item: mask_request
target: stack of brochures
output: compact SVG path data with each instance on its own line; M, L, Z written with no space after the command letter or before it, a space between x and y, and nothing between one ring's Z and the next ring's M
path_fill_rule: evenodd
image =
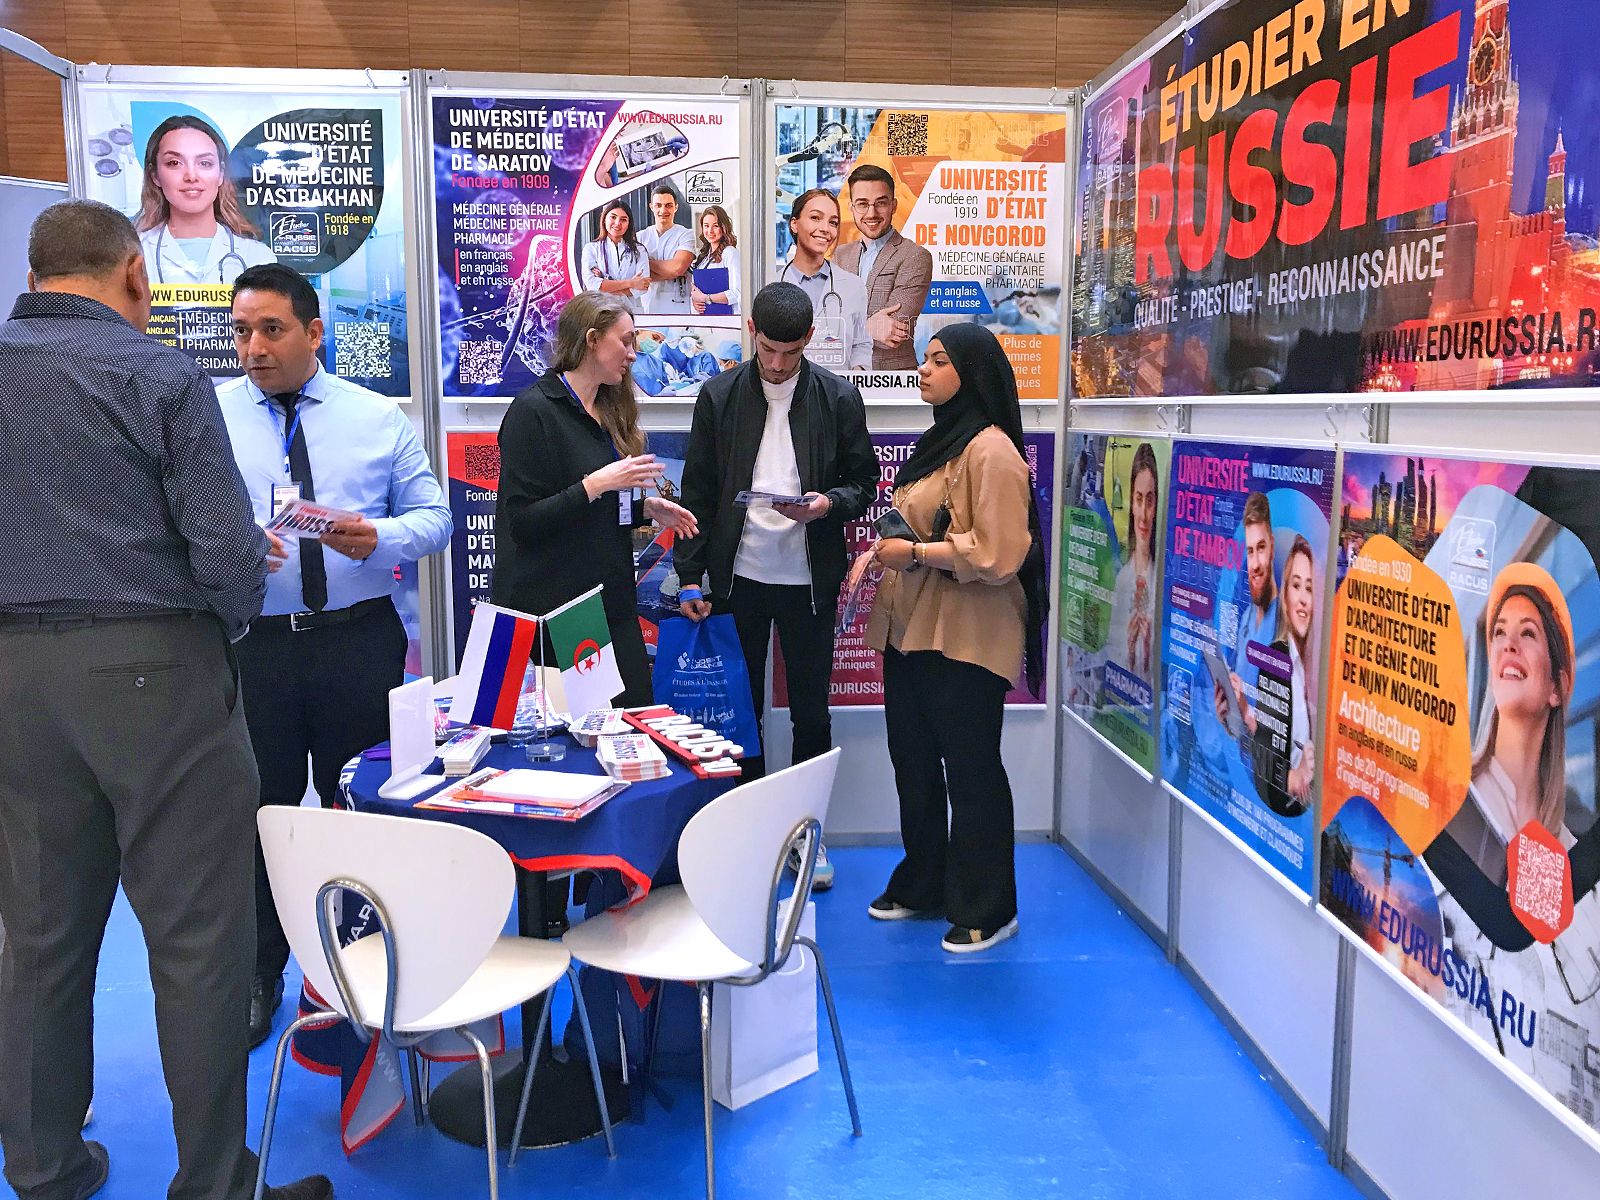
M576 821L594 811L627 786L627 780L604 776L534 769L505 769L485 768L419 802L419 807L452 811L495 814L567 821Z
M625 733L631 728L624 719L620 709L597 709L576 718L569 724L568 731L579 744L593 750L601 736Z
M612 778L629 781L653 780L667 777L672 772L667 757L649 736L635 733L600 736L597 749L597 759Z

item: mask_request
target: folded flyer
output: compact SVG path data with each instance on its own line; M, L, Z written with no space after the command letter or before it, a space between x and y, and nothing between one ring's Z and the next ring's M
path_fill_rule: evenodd
M791 505L803 504L807 502L803 496L793 496L754 490L742 490L735 497L735 504L751 506L771 506L780 504Z
M264 527L266 531L298 538L319 538L337 525L351 523L361 520L361 514L320 504L301 498L296 498L285 503Z

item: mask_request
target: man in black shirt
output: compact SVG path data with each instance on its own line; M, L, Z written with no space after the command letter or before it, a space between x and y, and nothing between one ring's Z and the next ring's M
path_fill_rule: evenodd
M682 502L699 521L701 534L675 549L675 564L685 587L680 594L680 611L698 621L715 609L733 613L748 668L758 720L763 714L768 643L775 625L783 651L793 729L793 761L801 762L831 749L829 698L837 602L847 566L844 523L862 516L876 493L879 470L866 425L864 402L855 385L804 358L813 323L812 302L796 284L776 283L762 288L752 304L750 326L755 342L754 359L703 384L697 401L683 471ZM798 498L800 503L740 506L734 500L745 489ZM831 887L833 870L820 851L815 886ZM746 778L764 772L764 756L744 760ZM713 601L704 600L698 584L708 573Z
M92 1014L97 958L119 879L145 932L179 1157L170 1197L244 1200L252 1195L257 1160L246 1148L246 1021L254 940L252 862L258 781L244 722L232 645L260 610L268 567L281 552L254 524L210 382L190 358L144 335L151 297L137 235L126 217L95 201L67 201L42 213L29 236L30 285L0 333L0 574L0 913L8 934L0 961L0 1130L6 1178L24 1200L82 1200L98 1191L109 1171L106 1148L80 1136L94 1072ZM325 1176L267 1191L274 1200L320 1200L333 1194Z

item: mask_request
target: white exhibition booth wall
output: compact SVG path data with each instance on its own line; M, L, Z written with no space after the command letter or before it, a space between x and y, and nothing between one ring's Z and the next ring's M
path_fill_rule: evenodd
M1243 446L1319 446L1344 456L1387 443L1440 467L1527 463L1551 469L1600 467L1590 341L1573 339L1571 322L1593 322L1592 309L1567 312L1569 358L1559 343L1495 355L1482 345L1442 367L1331 384L1324 378L1272 395L1229 395L1228 366L1259 364L1236 340L1255 331L1252 321L1189 324L1186 361L1152 352L1153 338L1178 328L1156 259L1140 262L1136 308L1105 320L1143 254L1165 239L1125 223L1161 224L1161 189L1178 176L1172 146L1203 149L1239 95L1207 98L1207 72L1234 54L1248 64L1305 17L1307 33L1338 30L1351 44L1320 43L1328 61L1304 83L1237 80L1292 123L1296 96L1329 77L1359 89L1369 68L1352 59L1432 44L1410 116L1444 124L1464 149L1454 174L1430 175L1438 206L1384 227L1378 244L1443 235L1449 253L1481 269L1433 293L1366 300L1278 306L1313 333L1446 323L1486 309L1494 320L1557 308L1588 280L1566 264L1594 243L1578 167L1568 167L1560 108L1581 92L1592 66L1537 61L1548 50L1528 31L1557 12L1541 0L1471 0L1461 5L1420 2L1386 8L1396 27L1369 53L1360 39L1379 38L1375 4L1195 3L1085 89L1074 288L1076 331L1085 338L1068 421L1073 434L1105 434L1101 446L1133 447L1155 435ZM1069 663L1060 659L1057 836L1167 952L1328 1149L1329 1157L1367 1193L1404 1199L1593 1193L1600 1166L1594 1095L1600 1069L1599 1029L1562 1046L1574 1023L1543 1007L1533 1056L1569 1055L1572 1069L1534 1079L1396 968L1397 952L1380 955L1315 900L1320 889L1291 883L1227 806L1206 805L1161 782L1171 757L1149 774L1071 709ZM1269 273L1361 250L1331 235L1282 243L1261 256ZM1204 241L1188 244L1193 286L1250 278L1249 267L1224 274ZM1298 173L1286 150L1272 169L1310 194L1352 169L1328 154L1328 175ZM1167 714L1171 680L1156 688L1152 720L1165 750L1174 725L1201 724L1193 713ZM1336 150L1347 129L1340 94L1323 81L1319 116ZM1569 795L1585 785L1594 755L1587 743L1569 747ZM1352 487L1337 477L1331 510L1350 532ZM1576 968L1559 956L1542 984L1575 987ZM1332 623L1322 631L1321 677L1334 681ZM1073 505L1066 475L1076 443L1063 442L1058 496ZM1394 872L1418 871L1423 855L1395 846ZM1431 157L1408 155L1413 166L1451 161L1437 137ZM1313 882L1329 845L1312 835ZM1318 814L1335 793L1321 766ZM1430 476L1415 511L1418 524L1439 476ZM1498 215L1466 172L1486 177ZM1361 362L1369 371L1401 360L1379 356ZM1251 215L1233 192L1232 220ZM1244 136L1249 120L1226 125L1228 136ZM1405 136L1425 139L1432 130L1411 124ZM1568 622L1588 621L1576 599ZM1358 196L1345 176L1341 204ZM1422 93L1446 87L1431 107ZM1257 291L1259 312L1275 307ZM1117 232L1128 234L1120 263Z
M1072 391L1066 327L1080 281L1131 270L1130 220L1152 217L1129 189L1099 208L1111 223L1091 226L1075 197L1110 178L1131 182L1139 141L1131 107L1097 129L1107 96L1164 109L1194 95L1202 125L1218 111L1204 76L1244 45L1240 95L1290 86L1289 71L1312 72L1316 39L1413 37L1436 2L1366 6L1358 0L1266 0L1213 6L1245 32L1217 40L1195 4L1085 90L1045 92L699 79L70 66L63 73L72 192L137 207L143 155L155 124L179 114L209 122L226 145L250 236L316 278L326 306L343 316L327 365L393 395L410 413L446 476L459 525L450 560L407 582L416 669L451 674L463 618L492 570L493 436L512 394L543 369L553 314L581 276L583 252L609 199L622 199L640 229L661 182L695 215L720 205L739 234L738 282L745 298L778 272L788 241L780 211L805 187L837 187L853 163L893 161L903 228L961 243L961 224L1049 229L1025 278L993 259L965 277L941 266L927 312L988 320L1031 372L1022 392L1041 494L1052 500L1051 551L1064 554L1069 437L1082 431L1326 448L1381 442L1473 455L1540 455L1552 446L1600 465L1600 443L1588 390L1547 390L1505 419L1505 398L1486 391L1261 396ZM1600 1170L1600 1137L1518 1069L1507 1065L1309 899L1317 887L1285 880L1216 815L1158 782L1069 711L1062 603L1052 603L1049 694L1008 710L1005 735L1021 837L1058 839L1166 950L1327 1147L1330 1159L1370 1192L1400 1200L1507 1195L1528 1187L1588 1195ZM899 822L870 669L840 661L835 676L849 684L833 725L845 754L828 833L835 842L893 841ZM664 363L642 408L666 459L688 428L702 353L721 363L750 352L738 309L683 319L642 318ZM875 367L859 376L884 460L928 419L905 374ZM1556 0L1466 0L1493 48L1475 57L1476 87L1500 87L1506 19ZM205 331L225 306L219 289L198 281L166 288L169 328ZM1170 142L1189 122L1176 108L1143 124ZM1365 9L1411 10L1388 34ZM769 729L772 755L787 755L786 714ZM1251 84L1248 67L1282 40L1284 62L1268 61ZM988 201L1033 189L1019 210L991 210ZM941 180L935 167L952 160L975 173ZM1098 157L1113 132L1122 158ZM1052 563L1053 601L1067 564ZM939 324L922 318L918 345Z

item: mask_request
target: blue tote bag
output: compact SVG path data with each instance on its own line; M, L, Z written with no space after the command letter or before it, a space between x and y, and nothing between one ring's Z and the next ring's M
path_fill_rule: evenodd
M747 670L732 615L720 614L696 622L684 617L665 619L659 627L653 677L654 698L742 746L746 757L760 754L759 731Z

